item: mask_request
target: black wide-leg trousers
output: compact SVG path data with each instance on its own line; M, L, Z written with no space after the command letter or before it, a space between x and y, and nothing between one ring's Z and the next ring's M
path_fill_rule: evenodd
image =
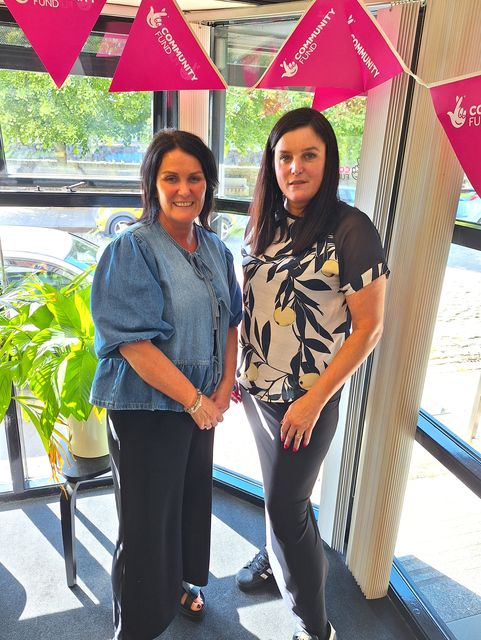
M153 640L167 627L178 612L182 590L182 580L201 586L208 582L210 548L212 492L212 466L214 430L200 430L188 414L170 411L114 410L108 412L109 421L109 444L119 525L118 538L113 558L112 577L115 640Z
M245 412L254 434L261 464L264 488L266 513L266 536L269 558L277 584L285 602L303 628L323 640L328 636L328 624L325 602L325 585L328 569L328 563L310 499L322 463L326 455L337 426L340 391L325 406L313 431L310 443L306 448L302 447L295 454L291 448L285 450L280 439L280 421L289 407L289 403L268 403L254 399L244 390L242 394Z

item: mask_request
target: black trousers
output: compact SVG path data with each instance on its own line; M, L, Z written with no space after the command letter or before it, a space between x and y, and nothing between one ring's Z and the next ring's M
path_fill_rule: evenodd
M210 546L212 492L212 466L214 430L200 430L188 414L169 411L118 410L109 412L109 444L119 525L118 539L113 557L112 578L115 640L153 640L168 626L178 611L182 590L182 580L198 585L206 585L208 578Z
M313 431L309 446L293 453L292 446L286 450L280 440L280 421L289 407L288 403L268 403L254 399L244 390L242 394L246 414L252 428L258 450L263 477L266 513L266 536L269 558L277 584L285 602L303 628L323 640L328 636L328 624L325 602L325 585L328 569L328 563L310 499L316 479L337 427L340 391L325 406Z

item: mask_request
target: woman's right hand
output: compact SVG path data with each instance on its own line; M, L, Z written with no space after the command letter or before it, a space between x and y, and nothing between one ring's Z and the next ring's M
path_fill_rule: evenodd
M201 429L210 429L216 426L218 423L223 421L223 417L222 413L213 401L208 397L202 394L202 400L201 405L191 416L196 424Z

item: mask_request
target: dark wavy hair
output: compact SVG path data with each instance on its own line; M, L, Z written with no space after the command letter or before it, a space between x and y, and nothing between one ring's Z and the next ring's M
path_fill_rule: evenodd
M218 184L218 175L216 163L213 153L197 135L185 131L173 129L165 129L156 134L147 148L140 168L141 188L143 211L139 220L150 224L157 219L160 209L156 184L158 171L165 154L175 149L179 149L188 154L195 157L200 163L207 184L204 204L198 217L201 225L206 229L210 230L209 220L214 204L214 192Z
M337 195L339 180L339 155L336 137L332 127L326 117L313 108L298 108L283 115L274 126L268 138L263 154L251 205L249 209L250 220L247 232L247 241L251 246L251 250L254 255L261 255L274 240L277 228L280 228L280 238L285 240L287 233L287 219L284 204L284 196L276 179L274 163L274 150L280 138L289 132L304 127L310 127L323 141L326 146L326 161L323 179L319 189L304 210L303 217L299 219L298 231L293 241L292 252L297 255L312 245L314 241L324 239L335 227L339 203Z

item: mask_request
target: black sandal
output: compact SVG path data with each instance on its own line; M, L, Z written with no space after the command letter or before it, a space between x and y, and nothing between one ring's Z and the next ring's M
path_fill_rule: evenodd
M203 593L200 587L192 586L189 590L183 589L183 590L187 595L184 602L180 604L180 612L184 615L192 620L200 621L204 617L205 611L205 598ZM191 606L194 602L199 595L202 601L202 607L197 610L192 610Z

